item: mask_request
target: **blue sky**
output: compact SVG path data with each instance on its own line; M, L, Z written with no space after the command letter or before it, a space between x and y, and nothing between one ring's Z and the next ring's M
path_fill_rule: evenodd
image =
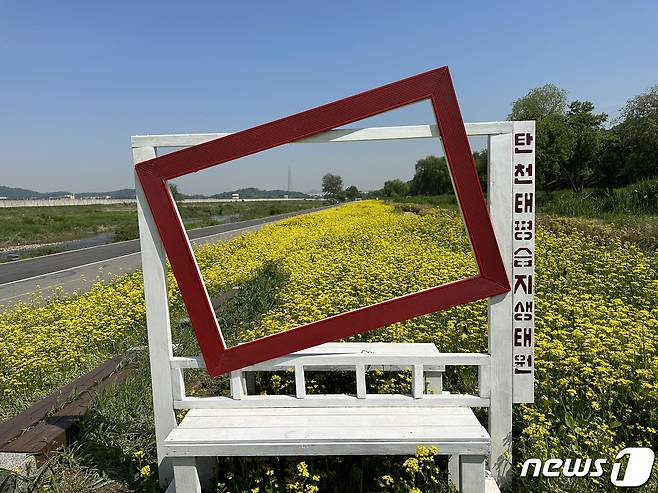
M308 2L44 2L0 0L0 184L41 190L103 191L133 186L129 138L131 134L237 131L442 65L449 65L465 121L505 120L512 101L537 86L551 81L568 90L570 99L590 99L598 109L614 116L627 99L658 83L658 1L505 2ZM332 171L362 189L380 188L385 179L411 177L415 160L428 154L441 152L437 142L288 146L178 180L185 193L214 193L246 186L286 188L288 166L292 168L293 188L304 191L318 188L322 174ZM369 124L429 123L433 117L426 104L378 117Z

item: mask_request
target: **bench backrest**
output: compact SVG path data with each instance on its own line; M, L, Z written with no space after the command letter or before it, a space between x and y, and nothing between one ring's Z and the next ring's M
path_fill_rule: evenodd
M328 343L230 373L230 396L206 397L186 396L183 384L174 397L174 408L179 409L207 407L230 407L251 406L265 407L390 406L424 406L431 405L488 407L490 394L490 358L489 354L467 353L440 353L432 343L342 343ZM317 372L346 371L354 374L355 392L340 394L307 394L305 373L310 371ZM407 370L411 372L409 394L368 394L366 387L366 372L377 370L397 372ZM250 374L257 372L271 372L289 371L294 374L294 395L261 395L250 388ZM443 374L447 366L478 366L478 394L452 394L443 390ZM172 369L180 371L187 368L201 368L205 367L202 356L194 357L172 357Z

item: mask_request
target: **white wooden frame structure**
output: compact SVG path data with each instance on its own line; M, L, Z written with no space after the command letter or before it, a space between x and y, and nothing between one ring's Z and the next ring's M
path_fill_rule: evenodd
M486 485L505 483L511 472L512 402L533 402L534 303L533 299L534 251L534 122L466 123L468 136L488 136L488 207L512 291L489 300L488 353L440 354L432 344L365 344L331 343L230 373L231 396L203 398L186 396L182 371L205 366L200 356L173 357L166 279L166 255L140 185L136 183L156 435L161 486L181 492L200 492L198 468L204 456L231 455L291 455L412 454L417 444L438 445L440 454L450 455L450 479L465 492L483 492ZM348 129L335 129L294 143L330 143L439 137L436 125ZM132 136L134 164L154 158L158 147L187 147L228 135L224 133ZM356 395L306 395L304 370L327 371L339 369L355 371ZM272 371L293 368L295 375L295 396L267 396L249 395L246 377L256 371ZM412 370L412 395L366 395L365 372L377 369L397 370L407 368ZM456 395L442 390L442 375L446 366L469 365L478 366L478 393L471 395ZM276 420L290 419L289 440L256 441L247 433L236 437L236 422L248 420L261 436L268 434L261 426L268 409L276 409ZM342 413L361 425L361 432L348 443L324 429L317 423ZM401 430L393 442L388 438L377 439L377 420L395 420L394 413L404 411L411 428ZM470 408L487 407L489 414L488 431L479 425ZM176 423L176 409L191 409L181 425ZM449 421L460 424L458 436L444 426ZM485 482L485 456L494 479ZM314 417L310 410L322 410L322 417ZM294 434L301 425L306 433Z

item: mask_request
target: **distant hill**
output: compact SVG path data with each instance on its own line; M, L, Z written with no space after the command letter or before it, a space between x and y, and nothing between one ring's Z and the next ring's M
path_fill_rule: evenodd
M11 200L16 200L36 198L61 197L69 194L71 192L65 192L61 191L44 193L26 189L0 186L0 197L5 197Z
M238 193L241 199L250 199L283 198L286 194L292 199L312 198L312 195L294 191L289 192L282 190L263 190L253 187L215 194L209 197L201 194L191 195L182 194L184 198L195 199L211 198L226 199L231 199L234 193ZM46 199L51 198L60 198L71 194L72 192L63 191L49 192L40 192L28 189L0 186L0 197L5 197L10 200ZM122 189L108 192L81 192L75 193L75 198L102 198L109 197L113 199L135 199L135 189Z
M104 197L108 196L114 199L134 199L136 196L135 189L121 189L116 191L104 192L90 192L76 193L76 198L95 197Z
M257 188L250 187L228 192L212 195L211 198L226 199L230 199L234 193L238 193L241 199L272 198L283 198L285 194L290 198L311 198L311 196L301 192L291 191L290 192L282 190L261 190Z
M0 196L3 197L14 200L29 199L40 199L52 197L62 197L71 193L69 192L62 191L50 192L37 192L37 191L20 188L15 188L3 186L0 186Z
M46 192L40 192L28 189L0 186L0 197L5 197L10 200L44 199L53 198L60 198L71 194L71 192L64 191ZM109 197L117 199L126 199L135 198L135 189L122 189L120 190L105 192L91 192L75 193L76 198L95 197Z

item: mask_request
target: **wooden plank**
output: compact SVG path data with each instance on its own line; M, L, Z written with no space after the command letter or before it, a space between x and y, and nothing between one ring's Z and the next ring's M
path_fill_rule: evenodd
M393 427L361 426L340 427L332 426L316 426L307 428L297 427L252 427L248 422L242 427L183 428L179 427L172 431L166 440L166 445L183 444L213 444L288 443L297 441L316 442L350 442L355 441L375 443L379 441L415 440L421 443L428 441L461 442L489 442L489 437L485 429L480 426L444 427L415 425L415 423L410 423L404 426Z
M180 400L185 399L186 395L186 391L182 372L183 370L179 368L171 369L172 375L171 374L172 382L172 395L174 400Z
M298 399L304 399L306 396L306 385L304 371L304 367L301 365L297 365L294 367L295 381L295 393L296 393L295 397Z
M441 394L443 391L443 376L444 368L440 371L426 371L425 376L427 385L427 389L428 393L433 394Z
M381 407L319 408L244 408L238 408L212 409L208 408L192 409L187 413L185 417L214 417L218 418L234 416L244 417L257 416L325 416L330 415L373 416L379 415L406 416L426 415L428 413L438 413L444 416L474 416L470 407L443 407L434 411L421 407Z
M55 391L26 410L0 424L0 451L9 442L40 421L53 411L61 407L73 397L82 393L92 388L115 372L124 355L117 355L77 379Z
M329 343L332 347L324 348L327 344L311 348L315 351L306 350L255 365L243 368L243 371L277 371L292 368L296 365L302 365L308 369L312 368L317 371L321 371L323 367L330 369L352 368L358 364L366 365L370 371L381 366L404 369L420 364L429 370L440 370L445 366L477 366L489 364L490 355L479 353L439 353L433 345L435 351L425 350L420 351L409 348L383 348L379 351L374 347L372 352L367 349L369 343L363 343L364 349L360 350L347 348L342 350L334 349L336 345L350 343ZM172 358L170 364L172 368L204 368L205 364L201 356ZM380 344L395 345L395 343L375 343Z
M512 292L489 299L488 305L488 341L491 358L490 374L491 404L489 411L489 430L492 441L489 463L495 479L501 484L511 475L512 429ZM510 199L512 195L512 133L489 137L488 201L490 215L504 265L506 266L510 286L514 285L511 275L512 249L512 203Z
M198 457L207 456L211 457L222 456L316 456L339 455L414 455L418 445L437 446L440 455L465 454L485 455L489 454L490 446L488 442L481 441L471 442L453 442L426 440L420 442L416 439L400 440L391 442L381 441L374 443L370 441L361 442L355 440L351 442L325 442L319 443L300 440L292 443L218 444L165 444L165 450L168 456L174 457L189 456Z
M179 493L201 493L202 490L196 463L194 457L176 457L173 461L175 490Z
M234 371L230 373L230 388L231 398L237 400L242 399L244 394L242 384L242 375L240 371Z
M480 366L478 369L478 395L483 398L491 398L491 374L490 365L485 366Z
M425 382L424 377L423 366L419 364L414 364L412 370L412 395L415 399L419 399L423 398L425 389L424 390Z
M485 456L469 455L460 455L460 479L459 481L461 493L485 493Z
M47 454L60 447L68 445L70 433L74 425L84 416L95 400L97 393L111 385L121 383L138 365L130 364L111 374L101 381L90 387L73 401L34 426L9 443L2 447L1 452L28 453L36 456L38 464L42 462Z
M348 414L285 415L281 416L271 415L258 416L254 415L213 416L193 417L185 417L178 428L243 428L247 426L251 428L290 428L301 427L305 428L328 427L350 428L373 427L387 428L392 427L399 428L404 422L404 426L420 427L427 426L461 427L468 426L481 426L477 420L473 421L470 416L449 414L442 414L431 408L431 413L410 416L402 420L399 414L352 415Z
M448 475L449 481L459 493L460 490L460 483L459 485L460 477L460 464L459 455L455 454L449 456L448 463Z
M355 366L355 373L356 383L357 397L360 399L365 399L367 395L366 381L365 372L365 365L359 364Z
M485 493L501 493L501 492L494 478L492 477L487 476L486 478L485 476Z
M294 142L295 143L326 143L408 139L425 138L440 138L437 126L433 125L417 125L405 126L335 129ZM139 135L131 137L131 141L134 148L145 147L186 147L199 144L229 135L232 133L203 133L199 134L173 134L151 135ZM511 132L513 122L486 122L482 123L465 123L467 135L472 136L501 134Z
M160 486L163 490L173 479L173 466L165 456L164 447L164 440L171 430L177 426L174 410L172 407L173 395L172 376L168 362L173 358L168 298L166 254L139 180L135 174L135 180L143 278L144 286L150 367L152 378L152 391ZM133 158L135 164L154 158L156 154L154 147L133 148Z
M451 394L445 392L440 395L425 395L423 399L416 399L407 395L371 394L365 399L360 399L354 395L343 394L337 395L321 395L311 394L302 399L287 395L245 396L239 400L228 397L188 397L182 401L174 401L174 409L224 408L257 407L363 407L397 407L401 406L410 407L416 406L421 407L489 407L490 400L471 395Z

